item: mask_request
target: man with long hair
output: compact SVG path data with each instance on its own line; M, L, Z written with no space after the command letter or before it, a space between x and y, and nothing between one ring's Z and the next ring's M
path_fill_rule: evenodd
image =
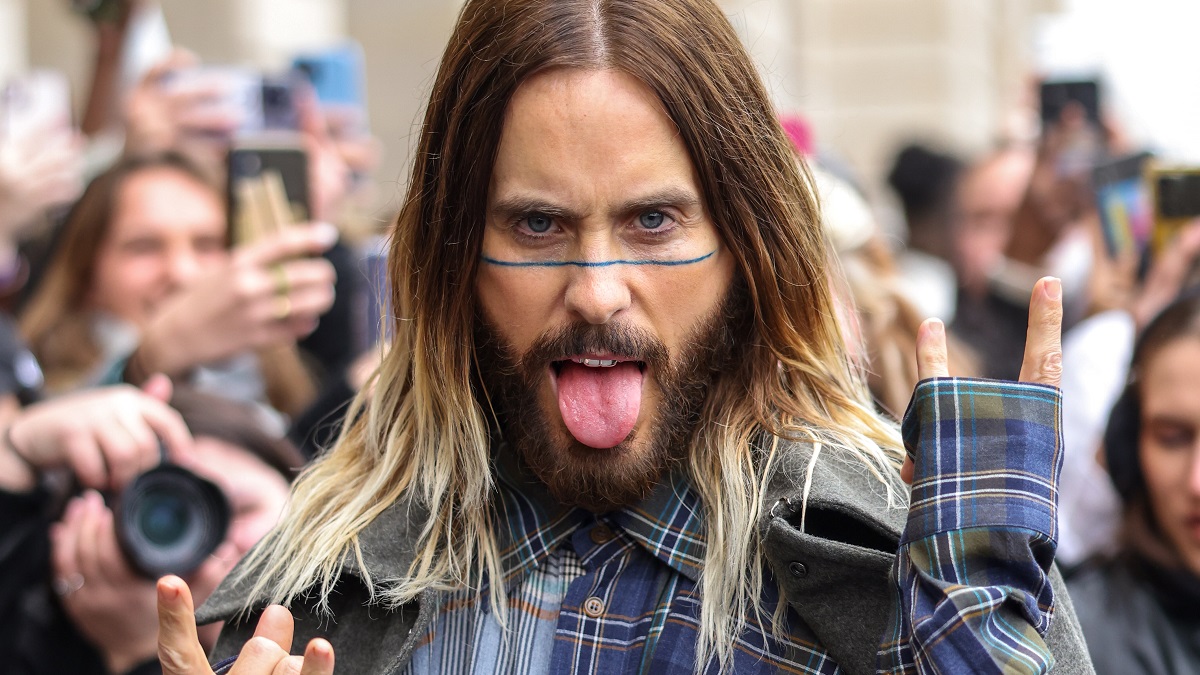
M395 341L335 447L298 478L289 515L199 612L200 621L228 620L213 657L218 671L238 674L296 672L312 675L347 673L672 672L1040 672L1052 667L1090 673L1078 628L1053 564L1057 454L1059 285L1048 279L1035 290L1025 384L933 379L918 387L902 443L900 429L876 411L841 335L829 286L830 264L809 180L796 161L747 54L713 0L471 0L465 4L433 85L407 196L389 254ZM185 584L167 577L160 581L160 651L166 673L209 673ZM945 376L944 330L931 321L917 340L922 377Z

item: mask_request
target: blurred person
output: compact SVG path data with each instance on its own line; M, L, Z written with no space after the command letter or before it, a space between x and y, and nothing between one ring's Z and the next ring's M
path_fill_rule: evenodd
M67 219L41 285L21 314L21 329L44 371L48 393L55 394L82 387L123 380L137 384L157 371L227 397L270 404L283 413L299 414L315 394L313 383L295 348L295 339L311 333L334 300L334 272L328 262L316 256L333 245L338 233L329 225L296 227L257 243L231 250L223 196L194 165L176 154L125 160L92 182Z
M229 501L231 518L224 540L188 578L199 594L206 596L253 545L271 528L286 508L288 485L303 461L294 447L265 433L252 410L231 402L185 390L176 391L169 407L162 399L171 394L169 382L160 376L147 383L147 393L125 385L75 394L32 406L8 418L0 460L0 609L4 673L19 675L158 674L155 581L132 568L118 543L112 500L139 473L159 463L159 438L165 441L170 461L215 484ZM64 501L54 487L77 480L87 490ZM41 476L66 470L69 481L52 481ZM205 631L207 643L216 638L215 627Z
M962 162L953 156L921 144L910 144L903 147L896 155L886 180L902 203L907 234L906 245L894 255L899 271L899 283L919 309L922 317L937 316L949 322L954 319L956 291L952 228L955 189L963 170Z
M919 386L906 429L914 459L906 462L897 426L877 413L841 335L829 286L828 248L815 201L747 53L717 3L706 0L577 2L473 0L464 5L435 80L389 262L395 336L356 421L297 483L288 517L200 609L199 620L229 619L211 656L239 675L289 671L317 675L340 672L796 672L941 671L1092 672L1053 564L1059 286L1049 278L1035 288L1024 384L947 379L941 325L929 321L918 338ZM193 602L185 582L169 577L159 581L161 655L169 675L214 672L197 638ZM959 444L971 445L971 469L1022 477L1015 502L961 487ZM984 398L996 404L970 418L953 414ZM977 436L935 432L979 427ZM916 493L908 510L906 478Z
M1034 160L1032 151L1014 145L987 155L967 168L957 188L955 209L956 215L949 237L953 250L951 258L964 303L978 302L987 292L989 280L1002 261L1012 230L1014 217L1029 183Z
M838 259L837 269L844 275L844 287L836 278L832 283L835 295L843 294L840 313L849 350L866 373L868 386L878 405L897 420L903 415L911 394L918 382L918 365L915 356L919 329L925 318L907 293L895 259L883 238L865 198L849 184L828 173L820 165L811 167L814 186L821 208L821 219ZM974 355L953 336L947 335L948 371L958 377L975 376L977 367Z
M1111 409L1125 386L1136 336L1185 288L1196 283L1193 267L1200 258L1200 219L1188 225L1158 255L1151 258L1143 281L1137 281L1138 258L1135 254L1119 260L1109 260L1103 241L1097 241L1097 278L1093 281L1094 305L1106 308L1084 319L1063 337L1064 378L1061 385L1064 393L1064 461L1060 490L1060 538L1058 555L1064 566L1076 565L1097 554L1111 554L1117 547L1120 501L1097 454Z
M1169 306L1147 326L1134 345L1128 383L1112 411L1104 437L1104 454L1112 482L1120 496L1120 532L1115 554L1092 560L1068 582L1097 672L1123 675L1200 673L1200 413L1200 295L1194 289Z
M955 218L951 238L954 254L954 267L958 282L957 306L951 331L983 357L982 372L987 377L1011 377L1021 358L1025 337L1026 297L1028 291L1023 284L1006 283L1001 269L1007 264L1004 253L1012 235L1014 220L1029 188L1033 162L1032 152L1012 146L987 155L966 170L956 193Z

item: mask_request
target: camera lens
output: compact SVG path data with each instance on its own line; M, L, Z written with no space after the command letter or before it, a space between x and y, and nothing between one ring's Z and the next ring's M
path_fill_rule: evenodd
M154 578L167 574L185 574L195 569L223 540L229 524L229 506L223 493L213 484L178 466L162 465L137 477L121 496L117 524L118 538L126 555L132 564L145 575Z

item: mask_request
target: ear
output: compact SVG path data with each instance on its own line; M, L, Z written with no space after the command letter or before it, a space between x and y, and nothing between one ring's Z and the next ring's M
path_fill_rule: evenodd
M1144 486L1138 451L1140 436L1140 400L1136 385L1131 383L1127 385L1111 411L1103 438L1104 452L1110 479L1123 500L1127 500Z

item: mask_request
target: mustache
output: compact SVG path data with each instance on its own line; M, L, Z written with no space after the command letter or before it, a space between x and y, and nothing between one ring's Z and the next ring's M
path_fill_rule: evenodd
M541 335L520 359L520 369L527 375L541 372L546 364L584 354L611 354L641 362L646 366L658 372L663 372L669 364L668 350L664 344L648 332L624 324L592 324L576 323L566 325Z

